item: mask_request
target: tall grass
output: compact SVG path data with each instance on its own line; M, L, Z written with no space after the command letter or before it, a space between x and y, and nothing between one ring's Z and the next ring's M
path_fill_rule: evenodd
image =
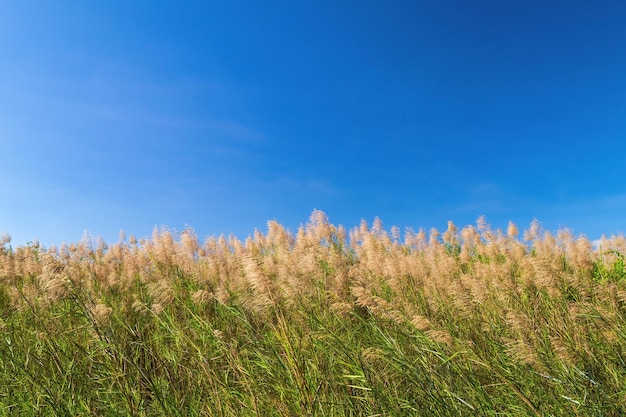
M233 237L210 237L202 243L191 229L176 234L166 229L155 230L150 240L125 239L109 244L87 238L75 244L44 248L35 243L11 249L7 238L0 244L0 415L275 416L383 416L417 415L600 416L626 415L626 270L624 259L626 240L622 235L603 240L596 250L588 240L561 229L556 235L541 229L535 221L521 237L512 223L506 232L492 230L483 219L460 230L451 222L446 232L385 230L379 220L348 230L329 223L323 212L314 211L308 223L293 234L276 222L269 222L267 233L257 232L243 242Z

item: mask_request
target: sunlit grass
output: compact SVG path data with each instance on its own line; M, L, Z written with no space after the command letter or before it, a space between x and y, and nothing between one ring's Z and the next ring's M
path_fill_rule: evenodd
M0 251L0 415L277 416L473 415L592 416L626 415L626 365L624 361L626 319L626 241L623 236L604 239L596 251L585 237L575 237L565 230L553 235L533 223L522 239L512 224L506 232L493 231L483 220L459 230L451 223L447 231L387 232L379 221L347 231L328 222L323 212L315 211L307 225L293 235L273 221L265 234L257 233L246 241L222 237L199 241L191 229L178 234L158 229L148 241L122 237L118 243L83 241L57 248L40 248L36 243L12 249L5 239Z

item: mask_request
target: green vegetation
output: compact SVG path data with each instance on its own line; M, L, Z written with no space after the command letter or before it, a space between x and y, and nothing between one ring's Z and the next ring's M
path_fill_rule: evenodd
M266 234L258 233L244 242L226 237L210 238L201 244L191 229L175 235L166 230L156 230L151 239L139 242L133 237L111 244L89 241L44 249L35 243L12 249L6 240L0 247L0 415L116 416L120 415L159 416L606 416L626 415L626 271L624 265L626 241L622 236L605 239L596 251L588 240L560 230L555 236L533 224L521 240L513 224L506 233L491 230L482 220L459 231L451 222L446 232L407 232L402 240L395 228L388 233L379 221L347 231L328 222L323 212L315 211L309 223L294 235L272 221Z

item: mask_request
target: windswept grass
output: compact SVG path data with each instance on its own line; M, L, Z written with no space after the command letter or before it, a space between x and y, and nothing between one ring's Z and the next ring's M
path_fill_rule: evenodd
M315 210L308 224L293 234L271 221L265 234L258 232L243 242L232 237L212 237L201 243L191 229L175 234L165 229L155 231L150 239L138 241L132 236L111 244L86 239L75 244L46 248L33 244L12 249L6 239L0 247L0 415L191 416L484 416L626 416L626 270L624 259L626 240L623 236L604 239L596 251L588 240L563 230L554 235L533 223L521 237L512 223L506 232L492 230L483 220L459 230L452 222L444 233L385 230L379 220L347 231L329 223L324 213Z

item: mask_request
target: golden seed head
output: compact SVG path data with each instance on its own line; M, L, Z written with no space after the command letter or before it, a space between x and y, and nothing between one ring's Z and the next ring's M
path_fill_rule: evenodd
M93 315L96 319L97 320L103 323L107 322L112 312L113 311L111 307L106 306L105 304L99 303L98 303L91 310Z

